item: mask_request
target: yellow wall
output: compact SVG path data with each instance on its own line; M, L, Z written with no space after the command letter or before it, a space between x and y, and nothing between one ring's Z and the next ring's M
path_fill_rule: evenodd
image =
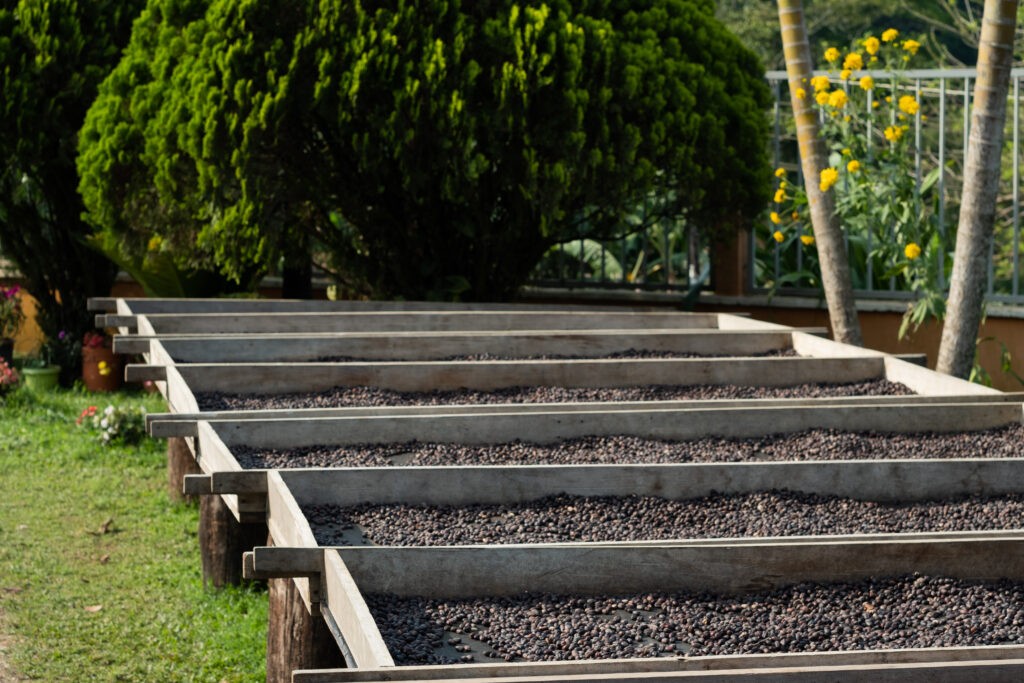
M15 338L15 355L32 355L38 350L45 338L42 331L36 322L37 300L23 289L19 293L26 318Z

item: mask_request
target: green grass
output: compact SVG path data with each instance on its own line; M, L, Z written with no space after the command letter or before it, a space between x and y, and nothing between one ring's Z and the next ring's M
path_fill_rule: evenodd
M138 394L92 395L71 390L36 396L20 389L0 400L0 607L7 633L16 639L9 653L9 664L22 676L45 681L255 681L264 679L267 601L265 592L254 589L207 590L202 585L196 533L197 508L169 502L166 492L165 443L149 439L137 447L101 446L96 434L75 425L76 416L88 405L143 405L149 411L163 411L160 398Z

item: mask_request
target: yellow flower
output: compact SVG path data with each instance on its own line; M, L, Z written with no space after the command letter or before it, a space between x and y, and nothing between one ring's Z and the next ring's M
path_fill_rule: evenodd
M828 90L830 86L829 77L824 75L820 75L811 78L811 84L815 91L815 92L819 92Z
M852 71L848 69L843 69L840 73L841 80L846 81L850 79L852 75Z
M914 115L919 109L919 104L913 96L909 95L905 95L900 98L898 104L899 109L908 115Z
M770 219L773 224L781 224L782 220L779 214L774 211L770 213Z
M814 244L814 237L810 235L801 235L800 240L805 246L809 246Z
M884 42L891 42L895 40L899 35L899 31L893 28L890 28L883 32L880 39Z
M843 148L840 153L844 156L848 156L852 153L850 148Z
M841 55L840 51L834 47L829 47L824 53L824 59L828 62L832 63L838 61Z
M847 165L847 169L849 173L856 173L860 170L861 166L860 162L855 159L850 161Z
M829 106L839 109L845 107L848 101L848 98L844 90L834 90L829 94L828 101Z
M903 42L902 46L904 50L912 55L916 55L921 45L919 42L912 39L909 39Z
M914 260L920 256L922 251L920 246L913 242L909 242L906 246L904 250L905 256L910 260Z
M829 167L824 169L820 172L820 189L823 193L827 191L838 181L838 171L834 168Z
M155 235L148 240L147 249L150 251L157 251L162 244L162 239L159 235Z
M829 100L829 93L825 91L821 91L816 94L815 98L818 105L823 106L827 104Z
M97 365L98 373L102 376L106 376L112 373L112 369L106 361L100 361Z
M880 107L880 102L876 101L873 101L872 104L872 109Z
M871 91L874 87L875 84L873 78L869 75L865 75L860 79L859 84L860 88L865 91Z
M782 243L785 238L784 234L781 231L777 230L772 234L773 239L778 243Z
M900 140L903 134L903 130L901 127L893 126L888 126L884 131L884 135L886 139L890 142L896 142Z
M788 187L788 185L786 181L785 180L781 180L779 184L779 189L784 189Z
M793 211L791 214L791 219L795 221L799 219L800 215L798 211Z
M863 44L866 52L870 55L875 55L878 51L880 47L880 43L877 37L871 36L864 40Z
M786 197L784 189L779 188L776 192L774 196L774 203L782 203Z
M785 169L782 167L780 167L775 170L774 175L778 178L783 178L785 177L787 173Z
M863 68L863 60L860 54L855 52L847 54L842 65L844 70L857 70Z
M802 100L806 98L807 93L804 88L797 88L795 92L796 98Z

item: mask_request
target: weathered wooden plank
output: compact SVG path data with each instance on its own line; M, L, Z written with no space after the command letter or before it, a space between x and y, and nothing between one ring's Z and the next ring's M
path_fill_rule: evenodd
M551 443L570 438L595 435L633 435L665 439L688 439L710 436L744 437L795 432L815 428L833 428L848 431L914 432L976 430L1021 423L1023 409L1019 403L954 403L925 405L783 406L752 408L661 410L657 409L608 411L599 409L564 412L382 416L303 419L217 421L209 423L226 449L242 444L272 448L281 448L328 444L383 443L411 441L490 444L526 439L533 443Z
M969 393L984 394L995 394L997 390L979 384L969 383L970 387L964 387L964 380L948 375L942 374L892 356L888 356L884 358L885 366L885 376L892 381L902 383L918 393L925 394Z
M573 311L560 310L552 311L523 310L505 311L436 311L393 311L330 313L235 313L151 314L136 316L98 316L105 326L138 327L142 334L141 319L145 318L150 328L160 335L171 333L238 332L332 332L420 330L424 331L463 330L610 329L695 328L715 328L726 314L665 312Z
M214 391L269 394L325 390L340 386L369 386L399 391L422 391L468 389L489 390L519 386L596 387L622 387L673 384L685 385L730 384L769 386L788 386L805 383L866 381L885 377L885 365L890 359L880 357L822 358L751 358L626 360L618 359L543 361L324 363L179 364L174 366L193 392ZM129 378L149 372L141 366L127 365ZM970 388L951 383L940 385L954 391L963 388L965 393L974 393Z
M198 440L198 451L195 459L206 474L238 471L242 469L233 454L217 432L209 423L203 422L197 424Z
M855 666L893 664L945 664L955 662L994 662L1010 660L1024 660L1024 647L1017 645L1003 645L962 648L917 648L911 649L745 655L601 660L586 660L567 662L530 662L483 664L404 666L392 668L360 668L294 672L294 683L376 683L384 681L423 681L506 678L520 676L542 677L571 675L576 676L621 673L635 674L733 670Z
M698 498L714 494L738 494L781 489L811 494L890 502L931 500L969 495L1004 495L1024 492L1021 460L970 459L966 460L862 461L664 464L660 465L606 465L486 467L393 467L332 470L283 470L278 473L299 505L326 504L349 506L364 503L426 505L515 504L561 494L585 496L650 496L679 500Z
M374 621L370 612L346 566L336 554L323 553L325 570L322 585L322 597L325 611L332 616L340 631L343 640L358 667L376 668L383 667L394 667L394 662Z
M224 471L214 472L210 477L210 493L232 493L265 494L267 490L267 484L264 470L243 470L241 471Z
M207 495L213 493L212 484L212 476L205 474L189 474L184 476L183 483L183 491L186 496L190 496Z
M810 667L798 669L738 669L729 671L628 673L537 676L513 676L500 679L506 683L577 683L581 681L644 681L648 683L668 683L678 681L700 681L706 683L818 683L825 680L834 683L886 683L898 681L902 683L975 683L980 680L996 683L1015 683L1024 677L1024 660L984 661L838 666L834 667ZM351 679L298 670L293 673L292 683L322 683L346 681ZM486 683L494 678L452 678L467 683ZM381 680L416 680L403 678Z
M160 343L178 363L305 362L333 356L377 360L436 360L465 355L482 354L505 357L552 356L575 357L595 357L634 350L729 356L755 355L792 347L792 333L784 331L738 330L716 330L557 330L538 332L395 332L280 334L197 335L152 337L120 336L114 339L115 351L122 353L148 353L150 343Z
M527 591L577 595L658 591L706 591L731 595L772 589L804 581L842 582L913 573L977 580L1024 579L1024 538L1010 534L1006 537L946 540L827 541L816 543L769 542L761 544L572 547L491 546L330 549L324 552L337 552L362 591L445 598L493 595L513 595Z
M239 421L283 419L302 417L309 419L320 418L450 414L454 412L462 414L486 414L516 412L569 412L603 410L608 411L658 409L670 410L707 408L829 406L851 407L861 405L925 405L959 403L1024 403L1024 392L1005 392L993 394L961 396L926 395L824 398L818 399L757 399L749 400L625 402L581 403L481 404L422 406L354 407L294 410L214 411L203 413L151 413L146 416L147 431L154 437L195 436L196 430L195 423L202 420L221 421Z
M88 300L89 311L117 311L120 303L125 313L140 314L166 313L171 314L248 312L322 312L455 310L476 311L554 310L610 311L667 311L665 306L635 306L579 304L503 303L458 303L419 301L379 301L263 299L130 298L95 297Z
M273 540L275 546L284 547L311 548L317 546L315 538L301 510L276 471L267 471L267 488L268 508L267 520L270 536Z
M273 578L284 578L320 576L324 571L325 554L317 547L280 547L276 546L256 546L250 551L251 559L246 562L251 568L250 578L264 579Z

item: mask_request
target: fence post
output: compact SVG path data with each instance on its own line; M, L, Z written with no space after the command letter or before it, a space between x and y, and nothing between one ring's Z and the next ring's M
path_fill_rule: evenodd
M726 296L741 296L747 293L747 283L749 279L750 257L750 234L748 229L740 228L732 239L712 244L712 283L715 294Z

